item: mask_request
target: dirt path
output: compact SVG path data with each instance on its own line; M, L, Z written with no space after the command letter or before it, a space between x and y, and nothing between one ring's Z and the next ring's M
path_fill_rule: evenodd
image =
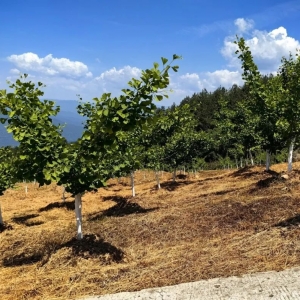
M127 292L110 295L82 298L85 300L148 300L194 300L198 299L205 300L213 300L230 299L241 300L248 299L263 300L268 299L277 300L283 300L300 299L300 267L278 272L269 272L248 274L240 277L217 278L195 282L187 283L159 288L146 289L138 292Z

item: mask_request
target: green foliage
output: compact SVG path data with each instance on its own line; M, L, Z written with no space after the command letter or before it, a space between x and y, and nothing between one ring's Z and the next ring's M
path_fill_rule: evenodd
M13 93L7 93L3 89L0 94L1 108L1 112L5 117L7 131L12 134L14 139L20 143L18 150L20 160L18 164L18 168L16 176L20 180L25 179L31 181L35 179L42 185L50 182L51 178L47 178L44 173L45 169L49 167L52 163L60 160L60 156L65 150L66 141L61 135L62 127L53 125L51 117L56 116L60 108L54 108L54 101L40 101L39 98L44 93L39 89L44 85L39 82L37 87L30 81L26 82L27 74L16 80L16 83L10 83L9 87L13 89ZM56 171L52 170L54 176Z
M12 149L8 147L7 147L0 148L0 196L3 195L4 191L9 188L13 187L16 181L15 178L15 174L17 166L16 161L15 155Z

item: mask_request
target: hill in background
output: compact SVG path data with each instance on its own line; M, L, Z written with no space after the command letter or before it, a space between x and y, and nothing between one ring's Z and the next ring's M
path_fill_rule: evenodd
M53 119L54 124L58 125L59 124L65 124L65 128L63 130L63 136L70 142L75 141L81 136L83 129L83 124L84 118L78 114L76 108L78 104L78 100L55 100L57 106L60 106L60 110L59 114L55 117ZM0 147L7 146L17 146L18 144L13 138L11 134L8 134L4 125L0 124Z

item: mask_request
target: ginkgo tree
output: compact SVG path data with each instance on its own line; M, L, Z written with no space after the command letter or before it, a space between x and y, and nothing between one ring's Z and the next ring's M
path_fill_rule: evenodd
M288 172L292 171L292 166L293 150L296 138L299 136L300 132L300 63L299 50L295 57L291 53L288 58L282 57L282 64L279 68L279 77L281 85L281 96L278 100L278 106L280 110L280 117L278 121L278 125L280 128L284 137L289 145L288 158Z
M83 135L67 152L63 159L58 160L45 170L47 180L55 180L61 185L65 186L67 192L70 192L75 198L75 208L77 228L77 239L83 239L82 226L82 194L87 191L93 190L105 185L106 181L112 176L113 171L107 169L105 162L118 147L119 140L124 133L132 131L137 127L147 124L154 114L156 107L154 103L155 99L160 101L167 96L166 89L169 84L169 71L171 67L175 73L179 67L170 65L175 61L181 57L173 54L173 60L168 64L167 58L162 58L162 69L159 69L159 64L155 62L153 68L142 71L140 78L129 81L129 88L122 90L123 94L118 97L111 97L111 93L104 93L101 98L94 98L94 103L83 103L77 107L80 114L86 117L86 121Z
M19 181L26 180L31 181L36 180L40 185L51 183L44 177L44 170L52 160L56 160L64 149L66 141L61 135L61 127L53 125L51 117L56 115L60 109L54 107L54 103L50 101L40 101L39 98L44 93L39 89L44 85L39 82L37 87L30 81L26 81L27 75L25 74L13 84L9 82L9 86L14 92L8 92L5 90L0 90L0 99L1 123L6 125L7 131L12 134L14 139L19 142L18 150L13 154L6 150L1 149L1 194L7 188Z
M265 79L259 71L257 66L254 62L252 54L244 39L245 38L238 38L235 42L238 47L236 53L241 61L243 72L242 76L249 88L250 97L247 104L253 115L257 120L257 129L261 139L260 145L266 152L266 170L269 170L270 166L270 155L276 153L277 150L281 150L285 143L278 124L280 113L278 104L278 100L282 95L282 88L280 78L279 76L272 76Z
M2 147L4 148L0 148L0 196L2 196L5 191L9 188L13 187L16 181L15 177L15 173L17 165L16 161L16 157L12 150L8 147ZM1 204L0 202L0 230L4 225L4 220L2 215Z

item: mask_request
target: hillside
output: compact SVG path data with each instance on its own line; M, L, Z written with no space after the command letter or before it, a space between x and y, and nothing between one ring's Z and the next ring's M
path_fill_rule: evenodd
M78 114L76 108L78 104L78 101L72 100L55 100L56 103L61 109L58 115L53 118L53 123L57 125L60 124L65 124L65 129L64 127L63 133L64 137L70 142L75 141L81 136L83 129L82 121L83 123L84 118ZM13 138L11 134L8 134L3 124L0 124L0 147L5 146L17 146L18 144Z
M223 276L239 275L251 272L274 270L281 270L294 266L300 266L300 209L299 202L300 183L299 179L300 163L295 163L295 169L287 180L280 177L281 172L286 169L286 164L274 165L271 172L264 172L262 167L245 168L240 170L206 171L193 175L178 175L176 184L171 183L171 174L162 173L162 190L156 189L153 172L147 172L144 180L144 171L137 172L137 197L131 198L129 178L122 178L119 184L116 179L110 181L107 188L102 188L96 193L88 193L83 196L83 230L85 237L81 243L75 239L74 201L69 196L64 204L61 199L62 188L54 185L39 188L33 184L28 184L28 196L24 192L24 184L20 184L15 189L7 191L1 200L4 218L9 228L0 233L1 250L0 255L0 299L74 299L85 295L102 294L137 290Z

